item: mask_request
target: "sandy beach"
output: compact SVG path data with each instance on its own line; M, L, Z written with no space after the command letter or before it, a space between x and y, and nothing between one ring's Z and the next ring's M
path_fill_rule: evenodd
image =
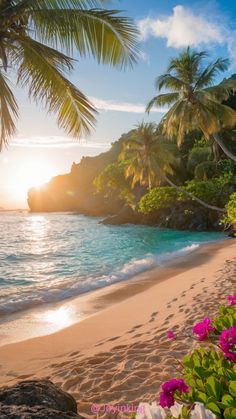
M0 347L1 385L10 385L19 380L46 377L74 396L78 404L78 412L85 417L93 417L97 415L90 411L93 404L97 405L97 411L101 410L99 417L108 417L102 413L104 404L123 405L156 400L160 386L166 379L177 375L178 361L193 346L193 340L187 336L195 322L206 316L210 317L216 312L218 304L225 301L225 296L231 292L235 286L236 257L236 242L231 239L203 246L190 255L176 260L164 268L149 271L132 280L112 286L94 293L89 298L90 314L87 318L76 324L52 334ZM165 335L169 329L186 336L178 340L169 341Z

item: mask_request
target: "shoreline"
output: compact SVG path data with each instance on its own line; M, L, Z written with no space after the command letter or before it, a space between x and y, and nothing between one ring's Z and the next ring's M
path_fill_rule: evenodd
M178 341L168 341L166 334L167 330L191 332L193 324L204 317L214 315L219 303L225 302L225 297L235 286L236 261L236 242L232 239L224 241L201 246L190 257L185 257L173 266L163 268L162 274L158 271L145 273L143 280L114 285L114 292L98 296L93 304L102 309L76 324L55 333L0 347L1 385L10 385L19 380L35 378L48 378L73 395L77 400L79 413L87 418L94 417L91 413L91 403L105 404L119 404L130 403L137 404L143 401L155 401L162 382L176 375L176 367L171 360L171 356L180 359L192 346L192 339L187 337Z
M46 336L63 330L84 320L106 308L144 291L160 282L177 273L188 268L188 263L192 264L194 256L201 257L201 263L206 259L205 250L207 251L212 246L217 247L226 244L230 240L226 237L220 240L199 244L198 247L185 253L176 255L171 259L166 259L157 266L140 272L124 280L121 280L107 286L92 290L58 301L37 305L34 307L11 313L2 315L2 321L0 324L0 347L10 344L16 343L34 338Z

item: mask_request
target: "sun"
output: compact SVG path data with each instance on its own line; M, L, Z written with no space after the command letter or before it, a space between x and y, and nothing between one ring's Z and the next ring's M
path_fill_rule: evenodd
M56 171L49 160L41 158L39 161L33 158L30 162L28 159L23 159L17 169L17 171L14 188L16 192L17 198L23 198L27 197L28 190L33 187L39 187L48 182L56 173Z

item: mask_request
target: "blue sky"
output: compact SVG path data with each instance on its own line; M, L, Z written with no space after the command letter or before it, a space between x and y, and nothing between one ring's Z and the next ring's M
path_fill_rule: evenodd
M82 155L94 155L106 149L111 142L119 138L122 133L128 131L136 124L144 119L158 121L165 113L156 112L147 117L144 112L144 108L147 102L154 94L154 79L166 70L169 58L177 55L182 48L188 45L192 45L197 49L205 49L209 51L211 60L219 56L231 58L231 67L226 75L236 72L236 0L193 1L185 0L180 1L172 0L115 0L106 3L108 8L123 10L123 14L132 17L139 26L141 33L141 55L138 63L133 69L122 72L111 68L107 66L97 65L93 59L81 59L76 65L71 80L87 95L91 98L100 111L96 129L87 140L87 144L75 144L63 131L58 129L53 116L46 116L45 112L28 101L26 92L17 89L17 96L20 106L21 116L19 121L17 138L13 139L9 149L0 154L0 206L26 206L26 198L24 194L17 200L14 196L18 184L11 174L14 167L16 174L23 178L32 174L32 185L35 179L40 179L40 174L32 173L32 163L39 172L43 166L48 169L48 174L61 173L68 171L73 161L79 161ZM39 166L33 164L34 160Z

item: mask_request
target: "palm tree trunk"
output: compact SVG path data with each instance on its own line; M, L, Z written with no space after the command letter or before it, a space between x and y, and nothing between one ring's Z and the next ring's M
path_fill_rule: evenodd
M218 134L216 133L212 135L212 136L214 140L220 147L229 158L236 162L236 156L229 150L228 149L220 138Z
M220 147L217 142L213 140L212 147L212 149L215 163L216 162L218 162L220 158Z
M208 204L187 191L181 187L174 184L165 174L165 179L168 184L186 195L192 199L193 199L201 205L208 209L210 209L216 211L225 213L227 211L223 208L220 208L216 206Z

